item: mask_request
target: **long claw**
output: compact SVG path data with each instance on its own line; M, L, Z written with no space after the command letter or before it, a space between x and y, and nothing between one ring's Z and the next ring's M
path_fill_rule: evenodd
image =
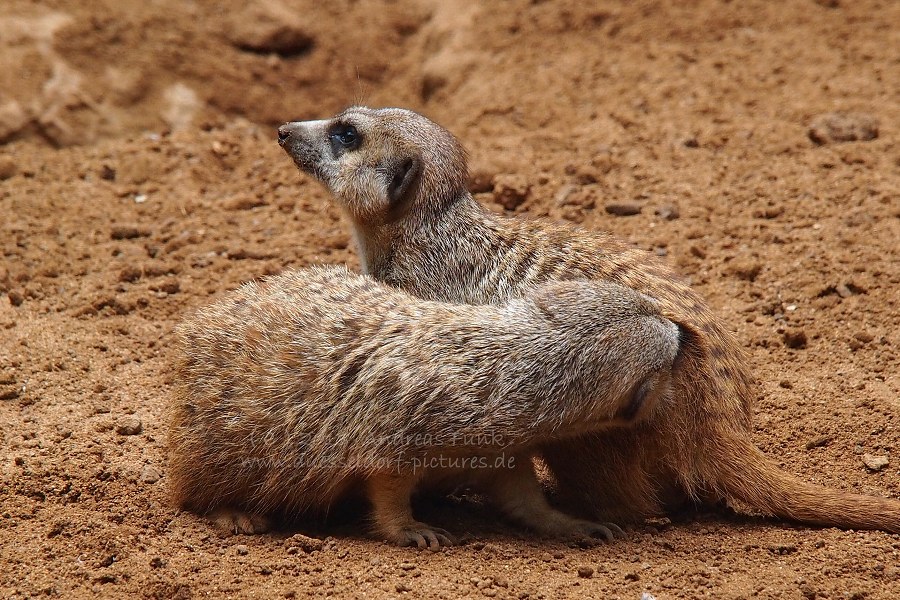
M427 543L425 536L417 532L413 532L411 535L415 544L416 544L419 549L423 549L426 547Z
M603 537L607 542L611 542L615 540L615 536L610 528L606 526L601 524L597 524L594 530L591 534L594 537Z
M415 546L420 549L428 549L432 551L439 551L442 546L451 546L455 544L453 537L447 531L437 528L431 528L424 524L416 524L403 529L398 537L398 543L402 546Z
M609 522L605 522L602 524L611 530L616 538L622 538L626 537L626 533L621 527L614 523Z

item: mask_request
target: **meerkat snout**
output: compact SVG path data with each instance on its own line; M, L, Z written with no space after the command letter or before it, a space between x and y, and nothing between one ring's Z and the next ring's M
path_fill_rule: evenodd
M278 128L277 133L277 137L279 145L283 146L288 143L293 133L294 128L291 127L292 123L286 123Z
M291 156L298 168L323 182L327 181L328 172L327 168L328 164L322 155L323 148L319 144L315 143L317 139L324 136L324 129L326 121L309 121L305 122L288 122L278 128L277 135L279 145Z

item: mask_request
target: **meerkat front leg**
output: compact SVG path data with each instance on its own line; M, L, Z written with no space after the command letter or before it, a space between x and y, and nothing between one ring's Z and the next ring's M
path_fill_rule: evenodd
M442 529L432 527L413 518L410 499L413 489L420 479L413 476L405 476L393 474L381 474L371 477L367 482L369 499L372 505L374 526L378 532L392 542L402 546L416 545L420 549L428 548L433 551L439 550L441 546L449 546L454 544L452 536Z
M487 474L480 478L482 486L499 509L509 517L544 535L556 537L567 537L587 535L593 537L602 537L611 542L617 536L623 536L624 532L617 525L610 523L598 523L572 517L551 506L544 493L535 473L530 455L522 454L513 456L514 460L507 468Z

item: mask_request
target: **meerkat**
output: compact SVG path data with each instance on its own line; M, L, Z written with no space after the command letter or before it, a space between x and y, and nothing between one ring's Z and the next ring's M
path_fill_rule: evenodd
M535 475L529 450L538 444L613 427L624 427L651 417L668 400L670 375L682 351L681 331L661 316L654 300L609 282L547 282L525 297L501 305L477 306L426 301L342 268L322 267L289 271L260 283L249 283L195 314L177 328L176 389L169 437L170 487L175 502L239 533L266 531L272 516L324 511L343 495L359 490L371 501L375 531L392 542L434 549L453 543L449 533L414 520L409 499L414 489L456 482L473 483L511 517L547 535L613 535L607 526L568 516L550 506Z
M674 399L660 408L651 419L629 427L542 445L540 451L553 476L560 502L596 519L637 520L685 504L726 502L734 507L814 525L900 532L900 501L849 493L809 484L783 471L754 445L750 436L754 385L740 345L704 301L661 260L608 235L545 221L495 215L478 204L467 189L467 155L452 134L423 116L408 110L353 107L330 119L287 123L278 129L278 142L301 170L319 180L330 191L349 222L364 273L424 299L492 305L525 295L533 285L552 280L587 279L617 283L658 300L663 315L680 326L689 342L673 376Z

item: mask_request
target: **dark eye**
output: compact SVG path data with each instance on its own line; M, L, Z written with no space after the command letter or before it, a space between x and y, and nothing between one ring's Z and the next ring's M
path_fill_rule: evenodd
M338 138L343 145L348 146L352 145L356 142L357 138L357 132L354 126L348 126L336 134Z
M346 151L353 150L359 147L361 143L361 137L358 131L353 125L345 124L337 124L330 130L330 137L331 143L336 155Z

